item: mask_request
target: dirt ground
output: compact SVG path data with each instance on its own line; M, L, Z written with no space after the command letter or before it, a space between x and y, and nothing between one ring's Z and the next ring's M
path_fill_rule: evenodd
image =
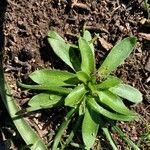
M123 65L120 66L115 73L119 77L125 82L138 88L143 94L144 99L143 102L137 105L130 106L143 117L141 120L137 122L136 121L128 124L123 122L117 124L128 134L128 135L134 142L139 144L142 150L148 150L150 146L150 141L142 140L142 143L140 140L143 134L149 130L150 132L150 127L148 127L150 123L150 46L150 38L148 39L147 34L150 34L150 24L145 23L147 16L147 12L144 10L142 0L135 0L131 1L121 0L56 0L32 0L28 1L24 0L8 0L6 5L2 2L0 9L2 13L0 23L1 23L0 40L5 42L0 45L4 47L2 52L3 58L3 66L5 71L5 75L7 76L12 88L13 95L23 109L27 106L27 102L33 93L22 90L15 85L17 80L27 83L29 74L38 68L45 68L68 69L54 54L49 47L46 38L49 30L56 30L62 37L76 44L77 37L83 28L88 29L94 36L94 33L99 33L102 40L96 41L95 48L97 65L99 65L105 58L109 51L110 47L123 38L134 34L138 39L138 43L136 49ZM45 110L30 114L27 118L32 127L36 130L46 143L50 143L59 124L63 119L65 112L65 108L58 108L60 109ZM114 137L119 145L119 149L123 150L127 149L121 140L114 133ZM109 46L109 47L102 41L103 39ZM104 146L104 149L112 149ZM15 149L19 149L18 144ZM2 111L1 115L5 112Z

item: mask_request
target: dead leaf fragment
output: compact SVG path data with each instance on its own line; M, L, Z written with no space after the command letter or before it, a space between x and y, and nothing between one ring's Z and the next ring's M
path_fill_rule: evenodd
M150 34L148 33L144 33L140 32L142 33L138 33L139 37L144 38L142 39L149 40L150 42Z
M85 10L90 11L90 8L87 4L81 3L76 0L74 0L72 4L72 7L77 7Z
M112 44L107 42L104 38L99 37L99 39L98 37L99 41L101 44L107 51L109 50L114 46Z

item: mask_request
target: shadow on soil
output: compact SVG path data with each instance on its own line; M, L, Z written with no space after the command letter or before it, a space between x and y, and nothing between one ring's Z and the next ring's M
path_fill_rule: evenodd
M5 133L7 129L7 124L10 124L11 122L10 118L4 105L0 96L0 150L4 150L9 149L9 142L10 144L9 140L5 140L9 138L6 136L9 136L8 133L6 135ZM0 75L1 81L0 90L2 91L3 87L4 89L3 76L3 66L2 62L4 46L5 41L3 40L5 40L4 35L4 30L5 18L5 14L7 6L7 1L5 0L1 0L0 3Z

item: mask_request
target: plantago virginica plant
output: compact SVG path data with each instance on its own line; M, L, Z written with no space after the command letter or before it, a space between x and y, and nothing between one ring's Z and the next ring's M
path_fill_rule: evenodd
M47 69L37 70L30 74L30 78L37 84L35 85L28 85L20 83L18 84L25 88L37 90L41 90L40 94L36 95L29 101L27 111L33 111L45 108L49 108L56 107L61 105L65 105L69 110L66 116L64 121L58 130L53 142L52 150L56 150L57 148L64 149L68 144L72 142L75 132L81 126L82 137L84 145L84 149L89 150L94 145L99 128L101 128L104 133L109 141L113 149L117 149L113 139L112 138L108 127L113 120L124 121L132 121L138 118L136 113L128 109L124 103L127 100L134 103L138 103L142 101L142 94L138 90L133 87L129 85L124 84L120 79L112 75L111 76L111 72L117 68L129 55L135 47L137 41L135 37L128 37L117 43L112 49L100 67L96 70L94 48L92 41L92 38L90 32L85 30L83 36L79 36L78 41L78 45L69 44L53 30L48 33L48 41L57 56L63 60L72 70L72 72L63 71L57 70L51 70ZM62 141L62 136L70 123L74 123L74 126L67 139ZM136 147L133 142L131 146L135 148ZM72 118L76 118L76 120Z

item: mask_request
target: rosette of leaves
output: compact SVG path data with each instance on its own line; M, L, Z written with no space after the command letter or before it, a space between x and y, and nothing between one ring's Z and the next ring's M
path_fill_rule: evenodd
M124 103L124 101L129 101L133 103L138 103L142 101L142 94L138 90L133 87L129 85L124 84L122 80L114 76L110 73L117 68L129 55L135 47L137 41L135 37L128 37L117 43L112 49L104 61L98 69L96 69L93 41L90 32L85 30L83 36L79 36L78 41L78 45L74 45L67 42L60 36L55 32L51 30L48 34L48 41L57 56L73 70L71 72L58 70L51 70L47 69L37 70L30 74L30 78L37 84L33 85L28 85L19 83L21 87L37 90L41 90L40 94L36 95L29 101L27 111L33 111L41 109L48 108L56 107L62 105L66 106L68 110L67 114L64 121L58 130L53 142L52 149L55 150L58 148L64 149L68 144L72 142L74 135L77 130L81 130L82 139L84 144L84 149L88 149L92 148L95 142L98 131L100 127L103 130L113 149L117 149L113 139L112 138L107 125L114 120L123 121L132 121L138 118L138 115L134 112L128 109L128 108ZM64 133L71 121L74 126L70 132L66 140L62 139Z

